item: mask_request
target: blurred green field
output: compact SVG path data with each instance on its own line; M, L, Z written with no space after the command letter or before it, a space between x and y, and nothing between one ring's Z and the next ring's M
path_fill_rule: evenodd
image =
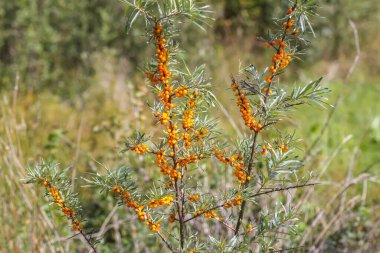
M151 163L129 154L121 154L122 141L138 128L154 134L157 130L146 102L153 99L147 88L141 68L150 52L144 43L142 27L128 36L124 33L125 9L121 3L99 0L94 3L90 1L22 2L5 1L0 3L0 51L1 55L0 66L0 179L1 205L0 252L83 252L85 246L76 238L70 238L71 233L64 220L42 197L43 191L22 183L27 167L43 159L58 161L69 173L89 218L89 225L102 234L103 242L100 246L101 252L163 252L153 236L146 236L146 228L129 220L134 219L131 213L115 208L111 197L95 194L94 189L80 188L89 172L103 172L103 166L113 169L124 163L133 168L143 185L159 174L149 169ZM362 1L321 1L321 18L316 17L315 24L316 39L309 37L312 43L303 61L293 63L281 85L297 85L324 76L324 84L330 88L329 101L334 106L324 109L305 106L280 126L296 129L296 136L303 140L298 148L305 157L305 167L301 174L311 174L320 184L310 189L303 189L292 193L301 215L300 236L287 243L287 247L303 246L294 252L380 252L380 222L380 107L379 98L380 90L378 30L380 8L378 1ZM208 34L184 25L180 38L184 50L189 53L183 57L192 66L205 62L219 103L211 110L223 128L224 137L232 142L242 128L242 123L238 118L238 109L231 106L232 93L228 88L230 75L238 72L239 67L252 63L263 69L271 59L255 38L261 27L271 22L263 18L262 12L269 9L269 15L275 15L279 8L274 1L254 1L257 5L250 6L251 1L242 1L235 11L231 11L233 1L215 1L210 1L216 19ZM209 177L229 183L228 172L222 173L210 169ZM356 28L359 34L360 53L356 52L354 34ZM204 177L204 184L217 189L217 183ZM351 75L347 75L354 62L355 55L359 60ZM355 23L355 29L348 24L349 18ZM279 199L286 198L280 194L274 196ZM44 10L38 8L38 4L44 6Z

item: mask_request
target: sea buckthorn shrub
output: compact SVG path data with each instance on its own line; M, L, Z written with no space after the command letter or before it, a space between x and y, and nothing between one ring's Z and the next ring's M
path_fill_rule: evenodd
M260 73L252 64L231 80L230 91L245 127L245 137L237 141L237 146L229 145L223 138L223 132L208 113L215 99L211 91L212 87L206 76L204 66L196 67L192 72L183 62L179 54L179 43L175 39L180 30L178 24L189 21L203 28L210 22L208 6L193 0L133 1L124 0L129 10L128 29L132 29L132 24L138 19L145 20L147 41L154 50L151 61L147 63L144 70L148 85L157 98L149 105L159 130L159 136L150 136L141 130L126 140L124 152L132 152L151 160L154 166L162 175L153 183L150 192L140 192L139 179L134 179L132 170L125 165L104 175L97 174L86 180L90 185L100 188L104 192L112 194L117 201L132 211L145 228L162 241L166 252L270 252L274 250L281 250L279 241L297 232L297 214L290 203L284 204L273 199L274 203L252 217L252 207L258 204L260 196L269 196L273 193L313 185L308 178L298 177L297 172L303 163L297 156L294 134L288 134L276 125L287 117L288 112L300 105L316 103L323 106L325 102L324 94L329 91L320 85L320 79L290 90L279 83L279 78L291 63L299 58L301 45L308 41L304 38L310 23L307 17L314 13L315 5L308 1L289 1L289 9L284 11L284 16L274 21L279 25L278 29L258 38L268 50L274 50L270 65ZM31 169L28 182L42 185L63 214L68 218L73 230L85 238L92 250L96 252L96 243L83 229L77 206L72 204L77 200L57 176L57 167L46 163ZM205 190L199 179L207 175L209 165L218 161L220 172L232 169L235 178L232 187ZM224 233L217 238L213 231L202 231L201 223L208 223L212 226L222 225ZM269 133L272 139L266 139Z

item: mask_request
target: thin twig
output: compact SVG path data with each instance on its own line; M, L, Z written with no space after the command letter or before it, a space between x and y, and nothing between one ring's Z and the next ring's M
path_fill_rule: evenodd
M98 233L98 237L99 237L104 234L106 227L110 221L112 217L113 217L117 210L117 209L119 206L120 205L116 204L106 218L103 223Z
M317 185L320 183L307 183L309 184L295 185L286 187L282 187L274 188L268 191L262 192L257 193L250 196L251 197L255 197L268 194L275 192L285 191L287 190L299 188L303 188L304 187Z
M164 238L162 234L158 231L157 232L158 235L168 248L169 249L173 252L174 252L173 248L172 247L167 240L167 239Z
M87 236L81 228L79 231L82 236L85 240L87 242L88 246L90 246L93 251L92 253L97 253L97 251L94 244L91 242L91 238Z
M216 220L231 230L235 232L235 229L228 224L222 220L218 219L216 219Z
M357 29L355 23L350 19L349 18L349 23L353 31L354 35L356 52L356 55L352 65L351 66L345 78L345 82L347 82L350 77L355 69L360 59L361 52L360 48L359 37Z

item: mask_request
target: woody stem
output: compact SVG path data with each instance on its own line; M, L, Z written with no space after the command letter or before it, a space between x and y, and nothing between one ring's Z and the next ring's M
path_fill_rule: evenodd
M171 252L175 252L172 247L167 240L167 239L164 238L162 234L158 231L157 233L158 235L168 248Z
M96 249L92 242L91 243L90 237L89 239L85 233L84 233L82 229L79 230L79 231L82 236L86 241L89 246L91 247L92 251L92 253L97 253Z
M183 194L181 194L178 184L178 179L175 179L174 188L175 188L176 198L176 204L178 216L179 225L180 233L180 246L182 250L184 248L185 234L184 213L184 199ZM173 168L176 169L178 162L177 164L176 147L174 144L172 148L173 152L173 158L172 156L173 164ZM169 122L171 129L173 129L173 125L172 121ZM181 179L182 177L183 176L181 172Z
M184 246L185 236L184 226L183 207L183 199L180 193L178 186L177 180L176 179L175 184L176 198L176 202L178 217L180 233L180 246L182 250Z
M250 176L252 171L254 158L256 151L256 145L257 141L258 133L256 130L254 133L254 138L250 156L247 172L247 176ZM243 200L239 214L237 222L235 229L235 235L238 235L239 231L242 221L243 218L246 205L246 201L244 200ZM247 180L244 185L244 189L245 188L249 185L250 180Z

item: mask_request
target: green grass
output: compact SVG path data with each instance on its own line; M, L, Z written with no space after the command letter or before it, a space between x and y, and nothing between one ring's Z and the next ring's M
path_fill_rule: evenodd
M77 98L70 101L64 101L48 92L19 94L4 92L1 99L0 136L1 172L0 181L3 206L0 220L2 224L0 251L11 252L21 252L45 249L52 252L53 248L60 252L64 252L64 247L80 250L82 244L76 240L65 240L53 243L47 243L55 239L72 235L66 225L42 197L40 191L21 183L27 165L36 162L41 158L57 160L64 167L70 167L69 172L72 177L88 176L86 172L103 171L101 163L112 169L123 163L131 165L136 170L136 177L143 182L149 182L149 176L156 176L154 170L140 169L141 161L137 161L135 156L124 156L119 153L120 141L133 132L136 126L144 128L147 132L156 130L154 124L149 120L151 116L142 100L148 99L141 85L122 85L114 83L110 85L96 85L85 94L82 99ZM361 237L354 240L365 240L367 235L360 234L370 229L379 221L376 212L379 205L378 175L380 142L380 117L377 94L380 90L380 85L375 82L345 84L335 81L328 84L332 91L329 97L330 103L334 103L339 96L340 101L333 114L324 134L319 135L332 109L324 110L318 107L304 107L282 125L296 128L296 135L303 140L300 153L304 153L318 137L319 139L305 165L304 175L311 171L323 184L315 188L306 199L307 190L298 191L296 196L302 203L304 225L299 228L306 233L310 228L312 232L305 243L312 246L319 234L323 235L323 241L330 243L342 240L352 233ZM155 238L146 235L144 228L129 222L125 210L120 210L114 218L125 221L117 229L108 231L105 236L104 252L114 252L116 245L121 244L126 252L132 249L132 242L140 241L138 247L143 248L149 245L156 245ZM347 203L356 196L363 198L363 181L357 182L347 189L344 200L341 196L327 209L326 204L341 190L349 174L350 168L353 168L351 178L355 178L366 172L375 181L367 180L365 199L352 206L329 231L323 234L324 224L311 225L320 211L324 211L323 220L327 222L333 217L340 203ZM107 200L94 193L91 189L82 189L78 187L83 181L76 180L78 190L86 210L98 210L91 225L98 229L115 204L111 199ZM214 108L226 135L232 142L236 133L228 118L237 119L238 109L230 106L230 91L226 89L217 90L220 98L227 110L227 114L222 113L218 107ZM228 183L228 172L219 173L225 168L215 168L206 171L213 180L204 179L204 183L218 188L218 180ZM356 218L362 219L356 227L347 228L344 224L357 224L351 221ZM150 161L144 161L144 167L149 168ZM115 233L120 233L120 241L115 239ZM348 136L352 137L342 145L342 141ZM379 231L370 230L372 234Z

